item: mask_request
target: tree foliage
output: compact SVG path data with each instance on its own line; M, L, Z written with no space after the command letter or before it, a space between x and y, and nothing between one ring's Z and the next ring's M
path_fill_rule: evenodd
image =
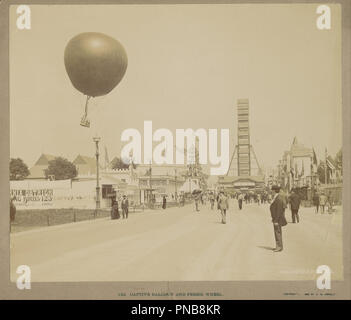
M71 162L66 159L61 157L58 157L53 160L49 161L49 163L48 167L45 171L45 175L47 179L50 176L54 176L54 179L57 180L72 179L76 177L78 173L75 165Z
M30 173L28 167L23 161L22 159L18 158L11 158L10 161L10 180L22 180L27 177Z
M129 167L129 159L122 159L117 157L113 159L111 163L111 168L114 170L128 169ZM136 168L136 164L133 163L133 167L134 169Z

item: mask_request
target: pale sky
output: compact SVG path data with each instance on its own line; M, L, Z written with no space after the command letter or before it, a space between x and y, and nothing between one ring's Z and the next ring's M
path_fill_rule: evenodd
M94 156L95 147L91 138L97 133L101 138L101 151L106 146L110 157L119 156L122 145L120 138L122 131L128 128L142 129L144 120L152 120L154 129L167 128L175 134L175 128L230 128L233 146L236 140L236 100L247 97L250 102L250 119L251 141L260 163L266 167L276 166L284 151L288 150L295 135L306 146L315 148L318 157L323 159L325 146L333 156L342 146L341 71L341 43L340 6L330 4L332 21L331 30L318 30L316 26L316 4L269 5L246 5L73 5L31 5L32 30L16 30L16 6L11 6L10 17L10 119L11 157L20 157L31 167L43 152L72 159L78 154ZM91 100L90 115L91 129L79 126L86 98L73 87L65 71L63 55L67 42L80 32L102 32L122 42L128 56L128 68L120 84L106 96Z

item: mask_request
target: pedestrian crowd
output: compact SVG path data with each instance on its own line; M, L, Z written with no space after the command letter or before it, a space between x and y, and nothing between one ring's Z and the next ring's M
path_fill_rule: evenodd
M243 209L244 205L251 204L255 204L259 205L268 203L269 205L274 230L274 234L276 245L273 251L275 252L279 252L283 250L283 246L282 227L287 226L287 221L285 217L285 210L290 208L291 214L291 220L293 224L300 223L300 217L299 212L302 200L301 196L296 188L293 188L289 194L279 186L275 185L271 187L271 192L268 191L257 193L251 191L245 192L238 192L233 195L221 190L216 193L212 191L208 192L198 192L193 195L196 212L200 212L200 204L206 204L206 200L209 200L211 210L214 210L215 206L215 202L217 202L217 209L219 210L222 224L226 224L227 220L227 212L229 208L229 198L237 198L239 211ZM320 193L316 192L313 197L313 203L315 207L315 212L318 213L320 209L322 214L326 212L331 213L333 212L333 198L330 192L327 196L325 192L321 191Z
M283 251L283 246L282 227L287 226L287 221L285 217L285 210L290 207L291 215L291 220L293 224L300 223L300 217L299 212L302 198L297 189L293 188L289 194L284 190L275 184L270 191L257 192L249 191L237 192L234 194L227 193L224 189L216 192L210 191L194 190L188 197L193 198L195 212L200 212L200 207L205 205L209 201L211 210L217 209L220 213L221 223L226 225L227 221L227 212L229 208L229 198L237 198L239 212L243 209L244 205L253 204L259 205L268 203L272 220L276 245L273 251L278 252ZM333 198L330 192L327 194L323 191L319 192L315 192L312 199L315 208L315 212L323 214L327 211L329 213L333 213ZM125 194L118 202L115 198L112 203L111 214L111 219L117 219L121 218L119 211L121 210L123 219L128 219L129 204L127 196ZM173 198L180 208L185 205L185 194L179 194ZM167 197L163 194L161 202L163 211L167 208Z

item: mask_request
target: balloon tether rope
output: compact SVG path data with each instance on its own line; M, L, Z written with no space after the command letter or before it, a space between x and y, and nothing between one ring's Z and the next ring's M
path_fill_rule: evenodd
M88 102L91 97L92 96L87 96L85 106L85 111L80 123L81 125L86 127L90 127L90 122L87 118L88 114Z

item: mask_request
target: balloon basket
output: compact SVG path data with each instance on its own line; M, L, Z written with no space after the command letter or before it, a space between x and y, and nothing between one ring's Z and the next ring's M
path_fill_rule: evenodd
M83 116L80 123L81 126L89 128L90 126L90 120L87 119L86 116Z

